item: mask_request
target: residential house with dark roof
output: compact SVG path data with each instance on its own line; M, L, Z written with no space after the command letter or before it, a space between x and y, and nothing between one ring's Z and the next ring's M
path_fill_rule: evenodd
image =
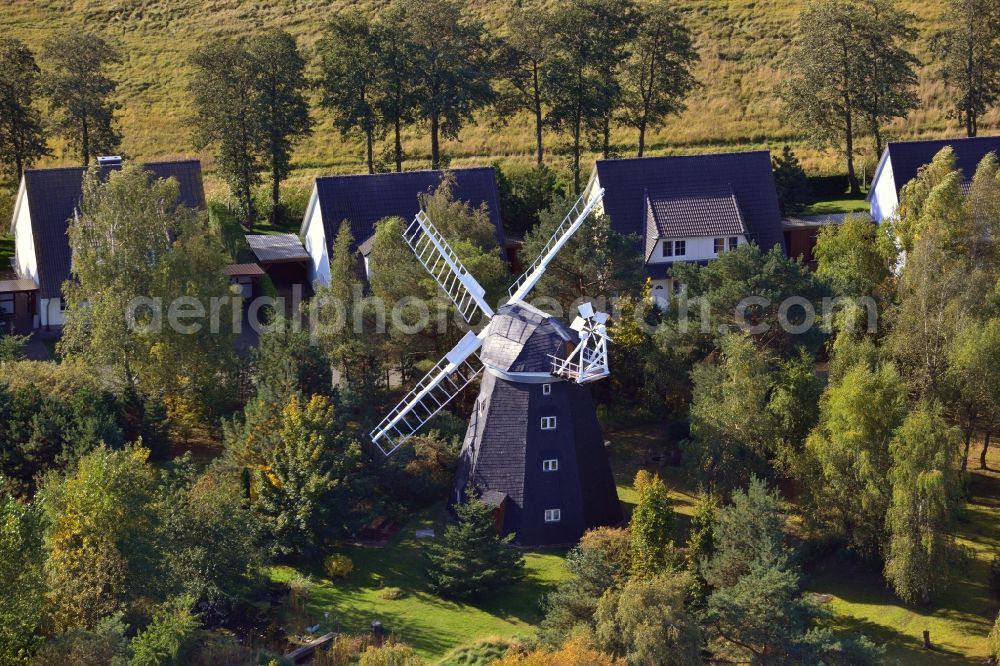
M11 223L11 232L15 238L15 257L12 266L20 286L12 300L0 282L0 305L9 319L14 320L16 330L63 325L62 284L70 278L72 257L67 233L69 222L78 209L82 196L82 185L85 166L26 170L20 182ZM200 162L196 160L145 163L143 167L157 178L174 178L179 182L181 202L186 206L201 209L206 206ZM102 177L121 168L121 160L102 161ZM30 284L32 290L22 289Z
M657 299L663 302L672 286L667 272L676 261L707 263L742 243L755 242L766 252L776 245L785 250L782 222L768 151L598 160L587 188L605 188L604 198L597 211L610 217L612 228L623 234L635 234L640 240L638 244Z
M1000 136L913 141L890 142L885 149L878 164L867 199L873 219L878 223L894 214L899 202L899 195L903 187L915 177L921 167L930 163L938 152L949 145L955 153L958 168L962 171L966 186L974 175L977 165L990 151L1000 155Z
M315 182L300 231L305 247L311 258L309 265L309 280L326 284L330 281L330 257L341 223L348 222L354 239L354 248L363 256L362 276L367 277L369 256L377 222L388 217L399 217L410 222L420 209L418 195L432 191L439 186L446 172L438 169L390 173L318 177ZM467 202L474 208L486 205L491 220L495 226L500 248L505 246L500 216L499 197L494 167L454 169L450 171L454 178L454 195L457 200Z

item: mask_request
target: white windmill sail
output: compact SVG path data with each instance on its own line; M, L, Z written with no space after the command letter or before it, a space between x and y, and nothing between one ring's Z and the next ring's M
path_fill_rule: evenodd
M568 241L584 223L594 208L603 198L605 190L600 188L594 191L585 191L579 198L542 249L538 257L529 265L527 269L509 288L510 301L522 300L533 289L544 273L548 265Z
M482 339L470 330L445 357L438 362L396 406L370 434L372 440L387 457L411 437L462 390L477 377L482 370L482 365L474 354L482 346Z
M468 271L440 233L434 226L422 209L404 233L404 238L422 264L446 294L455 304L465 320L470 323L477 307L487 318L492 317L494 313L485 300L485 290Z

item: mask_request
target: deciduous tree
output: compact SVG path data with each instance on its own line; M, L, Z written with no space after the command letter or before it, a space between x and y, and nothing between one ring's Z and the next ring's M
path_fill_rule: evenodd
M251 55L245 40L235 41L220 39L200 47L190 58L195 74L188 88L193 100L193 137L195 146L200 149L212 146L216 148L215 160L220 176L226 181L236 200L239 220L247 229L251 228L255 220L253 189L262 182L260 172L264 166L261 151L264 130L259 112L257 93L258 64Z
M47 554L48 598L56 628L62 630L75 627L94 629L108 616L131 609L139 598L155 595L161 580L157 555L159 549L156 513L152 509L156 488L156 472L148 462L148 451L139 447L113 451L102 447L82 458L78 466L65 480L52 478L40 494L47 525L45 541Z
M916 39L918 32L914 25L916 21L915 15L900 8L890 0L863 0L860 6L864 16L860 29L857 46L864 54L861 71L863 83L862 94L859 99L866 126L873 136L876 154L881 155L884 143L883 125L899 118L905 118L919 103L915 90L917 78L915 69L919 64L917 58L907 50L907 45Z
M68 312L59 349L92 365L111 367L127 386L161 398L200 419L214 418L228 395L224 380L233 356L231 318L232 297L222 269L228 262L220 241L207 231L202 215L180 204L178 183L173 179L151 181L151 174L132 164L102 180L97 168L85 174L80 213L69 222L69 239L73 253L72 280L64 284ZM179 317L171 323L169 313L184 304L183 314L202 312L202 320ZM214 306L218 321L213 325L208 314Z
M42 122L41 114L36 105L40 94L40 70L30 49L18 39L9 37L0 39L0 162L5 165L4 171L19 180L23 171L39 159L51 154L46 143L46 135Z
M799 18L796 44L789 61L792 77L782 90L789 118L818 141L835 145L842 150L845 158L851 193L855 195L861 193L854 162L856 136L863 121L862 98L865 94L864 55L859 47L859 32L866 19L858 4L850 0L818 0L805 6Z
M979 120L995 103L1000 93L1000 22L995 4L989 0L949 0L944 15L948 26L933 36L931 44L946 85L953 95L954 114L963 125L969 138L978 134Z
M534 122L536 163L542 166L544 157L543 134L543 84L547 65L554 45L548 30L549 11L535 4L527 7L517 2L507 17L508 34L503 38L498 59L498 89L494 108L499 126L506 125L514 114L522 111L530 113Z
M894 437L890 447L893 461L889 476L891 487L891 499L886 520L889 536L884 575L901 599L911 603L930 604L931 594L945 589L958 554L950 529L953 520L959 486L957 455L960 438L959 432L944 421L939 405L920 406L909 414Z
M252 507L267 535L271 552L276 555L310 555L323 545L325 536L331 537L344 533L354 513L348 505L350 488L360 457L359 444L346 440L334 406L326 396L315 395L304 403L294 394L282 411L280 434L273 448L264 452L264 466L254 473L254 491L256 498Z
M440 138L457 139L463 126L472 119L475 112L488 104L492 98L492 62L483 27L479 21L463 13L463 6L454 0L402 0L405 13L405 21L413 47L413 71L419 117L429 124L431 139L431 168L438 169L442 164Z
M600 600L595 614L597 643L603 651L626 660L627 664L638 666L650 664L669 664L677 666L696 666L703 663L701 633L697 621L686 609L685 596L689 585L686 574L668 574L650 578L636 577L629 580L621 590L611 589Z
M371 20L359 12L353 11L335 15L325 26L322 37L317 45L321 70L322 105L333 114L335 125L344 138L358 132L365 138L368 173L375 173L374 145L384 130L380 112L378 91L381 76L380 55L384 45L379 39L379 32Z
M873 369L861 363L847 371L839 382L829 387L822 401L820 423L807 440L806 447L816 466L819 478L809 483L812 519L839 536L846 538L853 549L870 558L879 557L884 541L884 521L891 496L885 482L892 464L890 442L906 414L905 387L896 371L890 364Z
M305 71L306 62L291 34L279 29L270 29L253 37L248 44L249 55L256 70L255 87L256 112L262 133L262 151L269 168L271 178L272 224L278 224L284 215L280 200L280 184L290 174L292 149L295 142L311 133L313 124L305 94L309 84Z
M624 89L623 122L638 131L638 157L644 156L647 130L661 125L669 116L682 112L685 107L684 97L697 85L691 70L698 58L690 33L671 3L666 0L652 0L639 6L638 29L631 56L624 66Z
M49 66L43 77L43 87L51 108L57 113L56 130L64 136L86 166L90 163L91 157L116 152L122 137L115 127L114 114L121 106L114 100L118 84L109 71L110 67L122 61L118 51L100 36L81 30L72 30L50 38L44 45L43 55Z
M632 514L629 527L631 538L631 554L633 575L649 577L664 573L676 563L677 555L673 545L671 530L674 518L672 504L664 482L658 475L641 470L636 475L634 485L639 494L639 500Z

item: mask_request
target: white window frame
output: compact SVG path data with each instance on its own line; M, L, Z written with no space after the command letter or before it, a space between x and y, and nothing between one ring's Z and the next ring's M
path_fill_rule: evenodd
M554 509L545 509L544 514L544 521L547 523L555 523L561 521L561 509L556 508Z
M723 237L724 238L713 238L713 250L716 255L723 253L725 251L727 239Z
M540 430L555 430L557 427L557 416L542 416L540 420Z
M666 240L662 242L662 247L661 251L663 257L673 257L673 240Z
M542 385L542 394L545 395L550 395L551 393L551 384L547 383L546 383Z
M543 472L553 472L558 471L559 467L559 463L558 459L544 459L542 462L542 468Z
M733 250L737 248L739 243L739 237L729 237L727 243L729 251Z
M686 240L674 240L673 256L678 257L682 257L686 255Z

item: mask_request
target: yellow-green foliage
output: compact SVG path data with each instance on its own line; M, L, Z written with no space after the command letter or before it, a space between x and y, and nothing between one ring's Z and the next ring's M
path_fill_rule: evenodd
M47 36L74 25L101 31L123 50L124 62L114 68L122 83L118 93L125 154L144 159L193 155L190 128L191 101L185 91L190 75L188 55L211 37L239 35L272 26L286 28L310 49L316 44L322 24L329 16L348 5L367 12L383 7L385 2L373 0L289 0L266 2L246 0L34 0L4 4L0 17L0 34L23 38L36 53ZM803 0L679 0L677 6L692 31L701 59L694 73L703 86L689 97L687 111L647 136L647 148L651 153L779 146L790 141L808 169L839 170L841 160L830 151L820 151L793 134L780 117L781 105L773 90L785 77L781 70ZM889 128L895 136L959 134L956 121L947 119L949 104L927 47L929 34L940 27L944 3L900 0L900 8L916 13L921 34L913 48L923 63L918 91L921 107L906 121ZM485 162L488 155L530 161L534 136L529 117L517 118L501 134L491 132L485 120L463 132L459 141L445 141L442 149L457 162ZM296 153L297 176L302 178L322 172L359 171L363 165L363 146L359 140L341 141L327 113L318 110L313 99L318 126ZM428 132L410 126L404 136L404 148L412 158L407 168L429 164ZM492 29L502 29L502 19L511 1L470 0L470 10ZM635 149L635 131L620 129L613 134L614 149L626 155ZM1000 110L993 110L980 122L983 135L1000 124ZM55 161L65 161L62 142L54 141ZM549 149L555 147L555 137L545 136ZM209 194L224 189L212 182ZM549 152L555 163L566 158ZM542 0L541 4L552 6L557 0ZM864 161L870 164L877 158L868 154ZM860 148L872 152L867 141Z
M354 568L353 561L347 556L340 554L336 554L324 558L324 571L328 578L335 579L345 578L349 576Z

